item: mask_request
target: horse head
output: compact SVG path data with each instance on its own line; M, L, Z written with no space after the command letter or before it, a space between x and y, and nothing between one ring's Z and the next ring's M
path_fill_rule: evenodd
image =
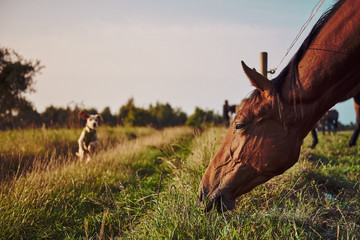
M258 185L265 182L274 176L282 173L296 162L299 155L302 139L291 127L284 124L279 108L287 107L280 103L273 82L248 67L242 62L244 70L250 81L256 88L250 98L243 100L242 107L237 113L223 142L214 158L210 163L201 181L199 192L201 206L210 211L214 204L218 210L228 210L235 208L235 199L239 196L249 191Z
M360 95L360 84L359 80L360 66L358 59L360 51L360 0L346 0L337 2L330 11L326 12L315 25L297 52L289 63L276 78L271 81L242 63L244 70L250 81L256 88L248 99L244 100L231 125L217 153L206 169L199 186L200 204L208 211L215 205L218 210L226 210L234 208L236 198L277 175L281 174L297 162L303 140L319 119L332 107L338 102ZM344 28L345 25L352 28Z

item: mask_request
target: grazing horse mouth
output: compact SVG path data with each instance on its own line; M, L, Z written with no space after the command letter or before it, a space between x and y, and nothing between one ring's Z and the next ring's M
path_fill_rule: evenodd
M199 195L200 203L199 201L200 208L207 212L211 211L213 208L217 208L216 209L219 213L234 209L235 207L235 200L232 200L227 198L223 195L219 195L212 198L213 199L207 199L209 198L204 195L204 191L202 190L201 189Z

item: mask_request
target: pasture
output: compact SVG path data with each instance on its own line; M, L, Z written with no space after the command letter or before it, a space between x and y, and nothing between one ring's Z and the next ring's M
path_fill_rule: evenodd
M220 239L360 239L360 145L348 149L347 144L352 131L339 132L335 135L319 135L319 143L315 149L310 149L311 135L305 138L298 163L281 175L258 187L238 199L236 209L225 213L210 212L205 214L198 206L198 188L200 180L209 162L215 154L226 132L225 128L209 127L200 132L186 127L167 128L159 131L151 128L100 127L98 131L101 151L87 164L80 164L74 156L81 129L61 129L55 130L39 129L21 130L0 132L0 167L1 171L0 196L0 239Z

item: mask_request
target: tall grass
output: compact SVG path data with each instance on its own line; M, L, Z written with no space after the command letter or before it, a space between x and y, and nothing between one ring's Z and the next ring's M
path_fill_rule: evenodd
M239 198L236 210L222 214L214 212L206 214L199 210L198 205L197 189L199 182L206 165L216 152L224 132L220 129L212 129L199 137L195 139L191 148L193 153L188 156L185 166L174 169L171 179L162 193L159 204L137 223L135 230L135 239L141 239L147 237L154 239L164 238L169 239L360 239L360 215L358 203L360 199L359 181L360 179L358 147L350 149L346 147L351 132L344 132L334 136L320 136L320 144L317 150L310 150L310 138L305 139L303 150L298 163L284 174L256 188L251 192Z
M55 161L58 162L73 159L78 148L78 139L81 133L82 129L32 129L5 131L0 131L0 180L19 175L34 168L44 167ZM107 149L126 140L133 139L139 136L145 136L153 133L157 130L150 128L137 128L129 127L123 128L105 127L105 126L98 129L100 149Z
M191 130L186 128L173 128L162 131L155 131L150 135L126 141L109 149L102 151L88 164L81 164L75 161L48 169L47 171L35 169L25 176L20 177L10 182L3 182L0 187L0 230L0 237L4 239L11 238L17 239L22 238L34 239L41 238L70 238L84 236L100 236L104 234L118 234L128 228L127 216L135 214L131 209L133 205L137 203L141 184L146 184L144 190L146 194L154 191L152 187L156 188L157 180L152 180L158 171L158 157L162 156L162 147L173 142L175 138L191 135ZM106 229L102 223L105 216L111 216L115 224ZM122 208L113 208L120 205ZM141 181L146 178L146 183Z
M11 181L3 182L0 187L0 239L27 239L53 238L86 239L275 239L360 239L360 189L359 146L350 149L346 147L351 132L341 132L334 136L319 136L319 145L313 150L309 148L311 139L306 137L299 162L283 174L258 187L238 199L236 210L223 213L211 212L206 214L198 208L198 185L207 165L214 156L226 132L224 128L210 128L201 134L194 134L190 128L170 128L162 131L152 130L147 134L117 140L120 144L114 144L100 152L89 164L81 164L76 161L69 161L51 168L33 171Z

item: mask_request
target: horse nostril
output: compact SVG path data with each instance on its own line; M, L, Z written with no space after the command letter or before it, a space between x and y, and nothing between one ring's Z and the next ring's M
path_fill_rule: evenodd
M223 196L219 196L216 200L214 204L216 207L217 211L221 213L222 212L226 209L226 207L224 203L223 202Z
M209 210L209 205L213 205L211 204L210 203L208 197L206 193L206 189L204 187L200 187L199 194L199 207L206 212L210 211Z
M202 187L199 192L199 204L200 208L204 208L203 203L204 199L204 195Z
M200 191L199 198L200 204L203 200L203 193L201 192Z

